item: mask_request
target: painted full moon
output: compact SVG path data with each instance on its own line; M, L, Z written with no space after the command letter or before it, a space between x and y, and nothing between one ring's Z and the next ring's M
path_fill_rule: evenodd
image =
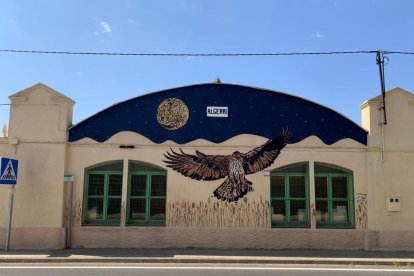
M159 105L157 109L157 120L160 125L164 128L168 130L176 130L182 127L187 123L189 116L189 112L188 108L185 103L181 100L176 98L168 98Z

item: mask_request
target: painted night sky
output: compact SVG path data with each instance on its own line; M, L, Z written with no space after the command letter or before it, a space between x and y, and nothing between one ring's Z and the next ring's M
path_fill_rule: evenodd
M367 141L367 132L353 122L342 115L328 108L304 99L275 91L238 85L218 83L192 85L170 89L141 96L116 104L90 117L70 128L69 133L69 141L72 142L88 137L99 142L104 142L116 133L123 131L130 131L138 133L157 143L161 143L167 140L171 140L179 144L183 144L198 139L204 139L216 143L220 143L240 134L250 134L262 136L271 139L277 137L285 128L290 130L294 133L288 143L295 143L313 135L318 136L325 144L332 144L344 138L350 138L366 145ZM164 100L176 98L182 101L187 106L189 113L188 120L181 128L174 130L169 130L161 126L157 120L157 109ZM207 106L228 107L228 117L207 117Z

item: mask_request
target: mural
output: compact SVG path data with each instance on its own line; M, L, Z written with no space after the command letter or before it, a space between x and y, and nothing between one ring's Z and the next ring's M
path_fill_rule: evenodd
M357 207L356 210L356 220L357 228L360 229L367 229L368 218L367 207L367 194L357 193L356 196Z
M73 206L73 214L72 212L73 217L72 218L74 227L75 226L79 226L81 225L82 211L82 205L80 200L77 200Z
M326 144L332 144L344 138L349 138L366 145L367 139L367 132L358 125L331 109L307 100L280 92L246 86L220 83L222 84L200 84L170 89L141 96L113 105L86 119L69 129L69 143L88 137L99 142L104 142L117 133L124 131L131 131L144 136L155 143L162 143L169 140L179 144L187 143L199 139L204 139L214 143L220 143L241 134L250 134L273 139L276 131L284 127L294 130L290 143L296 143L312 135L319 137ZM225 112L225 116L210 116L209 107L221 107Z
M270 203L267 201L263 201L261 196L259 202L248 202L247 197L244 197L242 201L237 203L232 203L212 200L209 197L207 201L191 202L188 200L183 200L167 203L167 227L173 227L208 228L271 228L270 221Z
M249 192L253 191L252 182L245 178L245 174L252 174L262 170L271 165L286 145L292 134L288 129L275 139L269 140L261 146L255 148L246 153L241 153L236 151L231 155L208 155L196 150L196 155L192 155L185 153L180 149L180 153L171 150L163 155L168 159L163 161L167 164L167 166L187 177L197 180L203 180L210 181L225 178L225 180L213 193L217 199L230 202L234 202L242 198Z
M189 111L187 107L184 102L179 99L175 98L170 98L165 100L158 106L157 111L157 120L160 125L164 128L168 130L176 130L182 127L187 123L189 116Z

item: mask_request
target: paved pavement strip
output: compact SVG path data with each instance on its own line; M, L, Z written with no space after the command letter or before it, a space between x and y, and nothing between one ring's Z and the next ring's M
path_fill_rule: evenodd
M289 257L279 256L275 257L263 256L242 256L196 255L176 255L168 257L123 256L119 257L113 256L81 255L56 256L45 254L28 255L22 254L0 254L0 263L221 263L268 264L319 264L342 265L366 265L409 266L414 266L414 259L400 258L354 258L332 257Z
M13 250L9 252L0 252L0 263L189 263L206 263L229 264L233 263L246 264L315 264L346 265L384 265L414 267L414 252L393 252L355 251L345 250L341 251L325 250L247 250L179 249L100 249L76 248L78 249L72 249L41 251L33 251Z

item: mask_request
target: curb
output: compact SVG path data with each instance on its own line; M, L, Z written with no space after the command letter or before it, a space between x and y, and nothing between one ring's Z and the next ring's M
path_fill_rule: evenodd
M392 266L414 266L414 259L373 259L325 258L245 258L229 258L228 256L222 258L218 257L210 258L191 258L193 257L179 258L175 257L171 258L133 257L120 258L106 257L101 258L91 257L57 257L35 258L9 258L11 257L0 258L0 263L82 263L198 263L237 264L310 264L333 265L368 265L373 266L377 265Z

